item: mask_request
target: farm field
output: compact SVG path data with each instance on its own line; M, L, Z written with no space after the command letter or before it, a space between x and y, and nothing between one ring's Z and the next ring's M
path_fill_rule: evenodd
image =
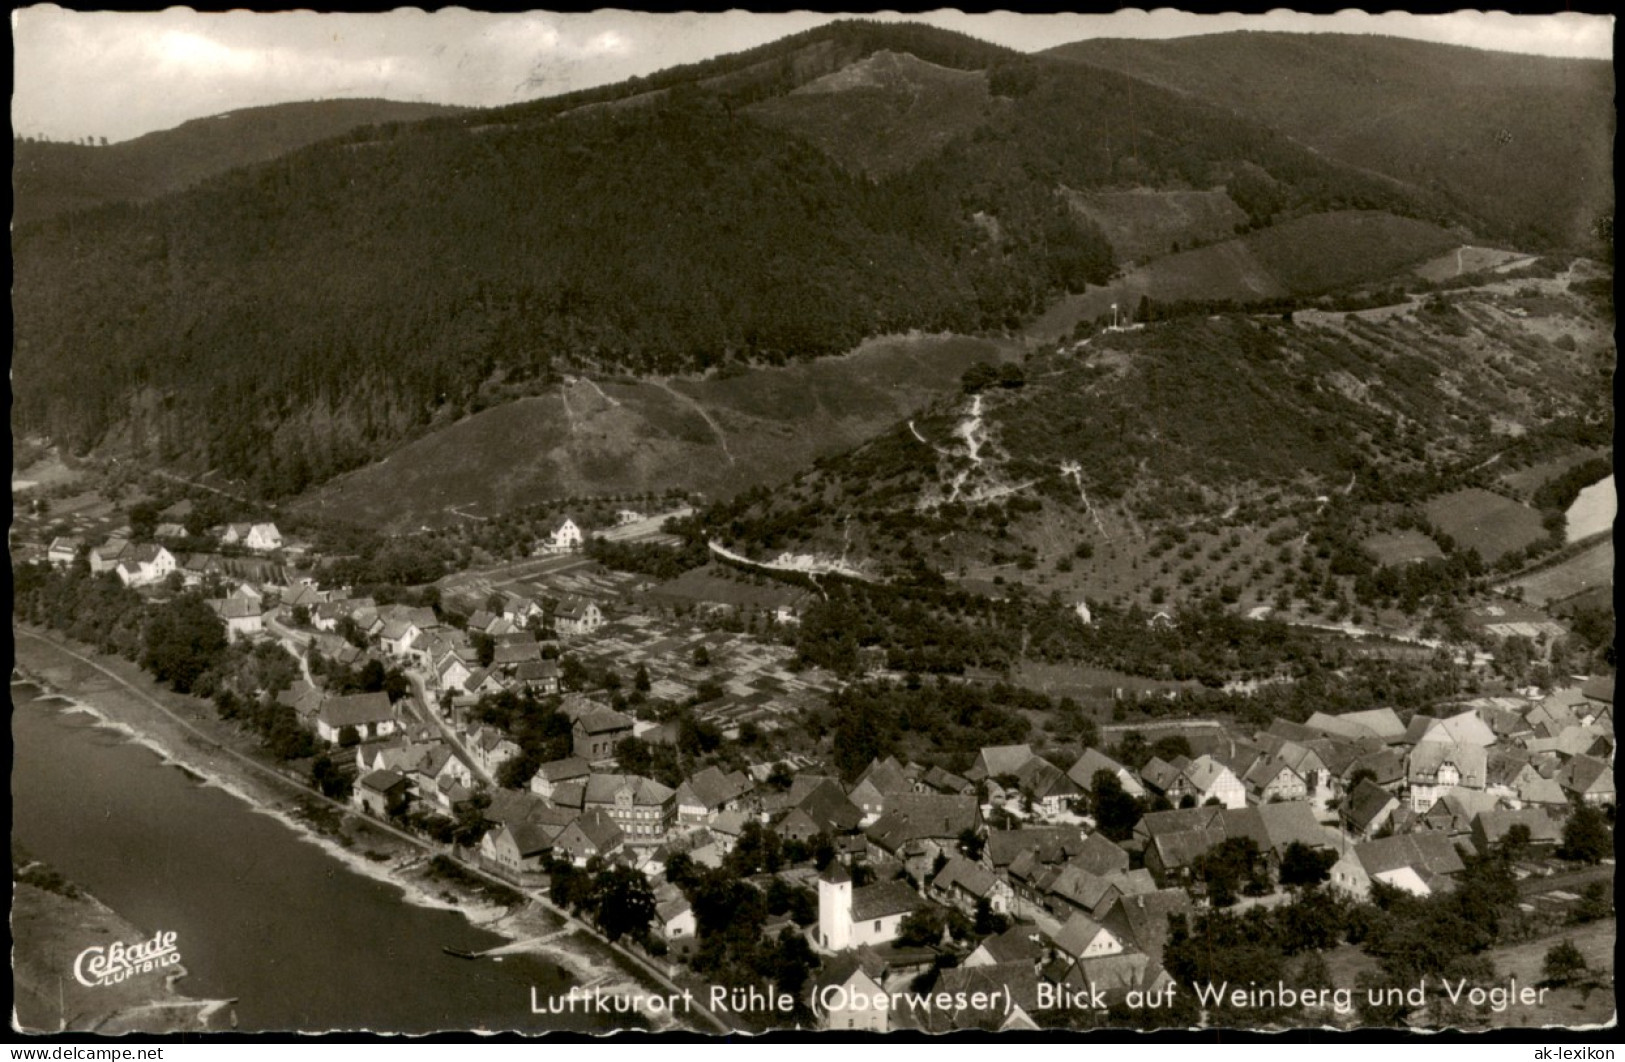
M1613 980L1616 920L1606 919L1516 945L1493 949L1485 953L1495 965L1496 983L1504 986L1507 978L1515 976L1520 986L1537 987L1543 978L1542 969L1545 954L1555 943L1567 937L1581 950L1590 969L1607 971L1603 981L1608 987L1586 991L1580 987L1554 988L1547 992L1544 1006L1517 1007L1484 1016L1490 1025L1529 1028L1552 1025L1569 1027L1607 1023L1614 1017ZM1357 947L1345 944L1324 953L1330 979L1335 986L1354 988L1361 973L1379 971L1378 962Z
M1542 537L1544 531L1539 513L1529 507L1480 488L1470 488L1432 499L1423 506L1431 522L1445 533L1451 536L1460 547L1476 549L1486 563L1493 563L1509 552L1523 548Z
M764 580L758 585L745 580L728 577L718 565L708 565L686 572L678 578L651 588L644 596L662 605L681 604L694 605L712 603L743 609L771 610L784 605L794 606L808 597L805 591Z
M1485 270L1514 266L1528 260L1528 256L1515 251L1465 245L1415 266L1413 273L1428 281L1441 281Z
M1132 313L1143 295L1155 302L1232 299L1241 302L1298 294L1314 294L1346 286L1382 280L1410 263L1434 255L1453 242L1447 232L1432 225L1373 211L1340 211L1303 217L1241 237L1158 258L1110 283L1061 300L1025 330L1030 337L1046 341L1068 333L1077 322L1107 315L1113 303ZM1338 256L1324 254L1328 246L1339 247Z
M1564 562L1520 578L1510 585L1522 588L1524 600L1538 606L1566 599L1585 592L1605 589L1613 585L1614 553L1612 540L1604 539L1596 544Z
M66 462L54 448L45 452L39 459L31 461L25 468L14 468L11 488L15 491L33 489L46 490L74 482L83 477L84 473Z
M1561 939L1570 939L1583 954L1590 970L1602 972L1602 986L1589 991L1579 987L1554 988L1547 992L1544 1006L1517 1007L1488 1015L1491 1026L1537 1027L1548 1025L1574 1026L1604 1024L1615 1017L1613 985L1616 920L1608 919L1569 928L1563 932L1517 945L1492 950L1488 954L1495 965L1498 981L1514 976L1521 985L1537 985L1543 978L1542 968L1546 952Z
M1443 558L1444 554L1433 540L1421 532L1412 529L1398 532L1376 535L1365 540L1363 545L1367 552L1371 553L1381 565L1387 566L1403 564L1422 560Z
M1606 456L1606 450L1582 450L1559 458L1504 473L1499 478L1499 482L1518 494L1527 496L1547 482L1559 476L1576 466L1595 457Z

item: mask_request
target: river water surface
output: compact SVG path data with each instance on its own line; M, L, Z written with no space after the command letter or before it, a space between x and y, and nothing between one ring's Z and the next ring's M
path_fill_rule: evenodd
M1572 542L1610 529L1616 517L1617 505L1614 477L1610 475L1604 479L1583 489L1566 513L1566 526L1567 540Z
M399 887L358 873L287 825L160 759L154 752L28 683L11 684L14 759L11 779L13 838L145 932L174 931L187 977L176 987L192 998L239 998L236 1011L241 1030L366 1030L410 1033L479 1029L603 1031L642 1022L586 1014L532 1015L531 988L541 997L565 994L575 981L570 971L535 954L467 962L442 953L442 945L475 952L505 943L502 937L471 925L459 912L410 904ZM605 959L598 962L603 980L625 982L627 975Z

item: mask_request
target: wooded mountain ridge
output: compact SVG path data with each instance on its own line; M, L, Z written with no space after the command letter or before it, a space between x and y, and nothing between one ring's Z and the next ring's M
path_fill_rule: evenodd
M612 86L498 109L354 128L150 201L116 203L19 224L15 232L14 427L81 450L116 449L192 470L215 469L273 497L296 493L460 418L494 389L509 397L549 390L563 373L670 374L840 354L868 337L911 330L993 332L1015 328L1063 294L1106 282L1117 264L1111 241L1070 194L1118 189L1222 189L1251 231L1323 212L1360 209L1465 229L1483 212L1428 181L1399 180L1320 155L1265 122L1097 65L1013 52L929 27L843 21L742 53ZM923 94L939 100L911 126L896 100ZM907 151L891 147L907 128Z

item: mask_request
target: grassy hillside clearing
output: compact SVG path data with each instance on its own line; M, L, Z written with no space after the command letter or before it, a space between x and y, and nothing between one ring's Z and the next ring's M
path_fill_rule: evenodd
M1362 544L1366 551L1372 554L1381 565L1395 565L1435 558L1442 558L1443 554L1436 543L1425 534L1412 530L1376 535L1366 539Z
M877 178L899 172L940 151L951 139L983 126L998 103L989 96L986 71L950 69L904 54L883 50L847 67L804 84L786 95L752 104L747 111L764 121L804 137L851 171Z
M1542 537L1544 533L1539 513L1526 506L1481 488L1470 488L1429 500L1423 507L1432 523L1455 540L1460 548L1475 549L1486 562L1493 563L1506 553L1523 548Z
M1222 189L1181 191L1143 188L1126 191L1081 192L1068 189L1062 190L1072 208L1088 217L1106 234L1118 262L1129 266L1204 244L1233 238L1238 226L1247 223L1249 217Z
M1488 270L1501 270L1514 268L1532 261L1531 257L1516 251L1465 245L1422 263L1411 270L1414 274L1428 281L1441 281Z
M1381 281L1457 242L1448 231L1426 223L1374 211L1342 211L1302 217L1240 237L1159 258L1131 271L1109 284L1061 300L1028 330L1037 339L1052 339L1068 331L1076 322L1110 317L1113 302L1126 314L1136 314L1142 297L1158 303L1228 299L1243 303L1292 295L1305 296Z
M698 379L573 381L544 394L490 408L409 443L381 461L344 476L296 500L294 509L396 530L485 515L555 497L684 489L722 497L751 486L782 481L817 457L849 448L958 386L960 375L973 363L1014 357L1009 345L958 336L920 336L877 339L844 357Z

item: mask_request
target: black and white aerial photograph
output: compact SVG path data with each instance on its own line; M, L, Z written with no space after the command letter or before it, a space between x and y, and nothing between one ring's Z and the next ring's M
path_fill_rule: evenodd
M815 12L77 11L41 4L12 10L11 1031L19 1041L297 1034L758 1037L1183 1034L1537 1032L1597 1043L1615 1034L1614 17L1596 14Z

